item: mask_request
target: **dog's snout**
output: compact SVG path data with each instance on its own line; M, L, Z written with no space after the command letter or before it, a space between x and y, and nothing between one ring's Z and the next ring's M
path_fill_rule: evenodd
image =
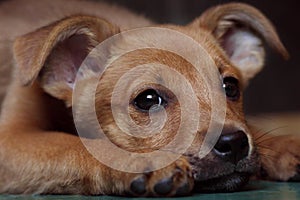
M231 162L235 164L247 156L249 151L249 144L247 136L243 131L239 131L237 132L225 134L222 134L219 139L213 150L218 157L226 161L227 161Z

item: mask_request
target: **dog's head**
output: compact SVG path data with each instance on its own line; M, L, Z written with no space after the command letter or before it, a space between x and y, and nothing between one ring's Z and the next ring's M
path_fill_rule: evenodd
M259 163L252 135L245 122L242 104L242 92L250 80L262 69L264 62L264 43L266 42L284 56L289 57L270 22L258 10L243 4L227 4L210 9L187 26L175 26L171 25L159 26L155 31L129 37L122 36L105 44L101 52L92 50L92 60L85 59L93 48L106 39L120 32L119 28L105 20L89 16L72 16L18 38L15 43L15 55L20 79L25 86L35 81L49 94L58 99L66 102L66 106L71 107L75 86L83 89L79 91L80 105L76 107L74 113L79 115L88 123L93 114L86 112L93 105L95 109L97 120L101 125L102 131L116 146L130 152L147 153L160 149L171 143L173 149L164 149L176 154L184 154L190 162L195 180L200 189L216 191L233 191L245 184L251 174L257 170ZM212 77L205 73L208 68L203 71L191 63L189 59L172 51L155 47L154 43L165 43L165 39L180 46L179 51L186 55L190 55L201 62L200 68L207 63L216 74ZM221 123L220 136L209 152L203 158L199 158L199 151L209 131L212 122L218 127ZM178 39L178 35L183 34L202 47L206 51L198 55L186 42ZM167 27L168 38L162 37L156 31ZM95 100L91 105L90 99L85 97L94 92ZM188 139L191 144L186 148L178 147ZM219 115L218 110L224 111L224 120L220 120ZM90 69L78 70L83 62ZM172 143L179 129L183 134ZM92 83L96 83L96 90L88 89ZM94 133L86 133L87 138L95 137ZM79 81L75 85L76 74ZM84 124L85 128L94 125ZM209 81L216 83L210 86ZM100 78L94 74L102 74ZM166 70L163 66L169 66Z

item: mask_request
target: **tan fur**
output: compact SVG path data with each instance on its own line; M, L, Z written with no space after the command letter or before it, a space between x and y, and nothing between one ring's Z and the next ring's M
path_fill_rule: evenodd
M41 1L25 0L15 0L0 4L0 26L5 28L0 35L0 51L5 53L0 58L0 69L8 74L2 79L5 83L0 93L6 91L11 64L15 62L14 72L2 106L0 122L0 193L13 193L82 194L95 195L102 194L125 195L160 196L188 195L194 187L205 187L206 180L223 176L237 168L242 172L254 174L259 167L257 153L261 155L262 170L266 170L269 179L287 180L298 174L300 139L296 136L286 136L262 141L259 132L249 128L244 117L241 98L236 101L228 101L223 133L241 131L247 135L250 148L249 155L237 166L221 161L212 152L203 160L194 160L208 128L211 115L211 105L205 82L196 72L189 62L175 54L161 50L143 49L132 51L111 64L102 76L96 92L96 114L106 136L116 145L128 151L143 153L152 151L168 144L174 137L180 121L180 105L176 99L165 108L169 117L163 130L149 138L143 139L123 134L114 121L110 107L113 87L122 75L135 66L150 63L160 63L170 66L188 78L194 88L198 102L201 107L201 123L191 146L177 161L157 171L136 174L121 172L108 167L96 160L86 149L77 135L71 111L73 89L67 84L72 83L73 79L66 81L68 75L74 71L92 48L107 38L128 29L150 26L164 27L186 34L204 47L213 60L222 77L231 76L239 80L241 89L246 86L251 78L262 69L264 58L264 52L260 42L265 40L285 57L289 56L270 22L257 10L244 4L229 4L211 9L187 26L157 25L124 9L94 2L75 0L70 1L50 0ZM254 54L254 59L246 62L235 62L222 42L226 31L236 28L237 21L253 28L242 32L255 30L255 34L245 35L254 42L249 44L250 56ZM141 43L149 43L150 36L143 38L133 38L128 42L121 41L105 52L112 58ZM174 86L178 80L168 74L153 67L143 75L157 83L150 87L162 90L158 85L162 81L171 82ZM131 105L129 108L131 119L141 126L149 123L149 117ZM90 104L86 97L91 91L86 89L81 96L82 105L73 111L86 119L92 118L89 113L84 112ZM173 181L171 190L165 194L160 194L154 189L158 182L171 176ZM136 194L131 191L131 182L141 177L146 180L144 194ZM82 141L97 149L102 139L90 139L95 135L89 135ZM85 86L98 81L87 73L80 83ZM162 160L158 158L142 163L133 162L132 165L150 166ZM181 150L175 148L175 152L168 152L165 154L171 157ZM80 56L75 56L70 45L79 51ZM266 157L282 155L275 161ZM181 194L176 193L184 185L186 190ZM121 109L124 103L121 98L117 103ZM12 46L14 51L14 60L10 59ZM195 180L200 173L204 181ZM65 71L60 66L73 67ZM186 95L180 86L181 95ZM186 120L183 125L189 126ZM128 88L133 84L129 81ZM188 50L183 44L183 50ZM179 143L186 138L180 138ZM289 143L288 149L285 142Z
M248 123L255 128L253 128L253 133L255 133L256 141L257 145L260 150L261 156L265 159L262 159L262 163L265 168L260 177L269 179L270 180L280 180L287 181L291 177L296 176L298 172L294 170L294 166L299 166L299 152L300 148L299 141L300 141L299 132L300 125L299 124L300 116L296 113L282 113L278 114L268 114L255 116L248 116L247 119ZM282 173L277 173L280 171Z

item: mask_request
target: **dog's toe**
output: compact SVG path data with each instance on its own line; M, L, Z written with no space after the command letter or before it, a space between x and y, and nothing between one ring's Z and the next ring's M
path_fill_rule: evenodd
M188 163L183 160L178 160L178 161L167 167L163 169L153 173L153 176L151 177L152 181L154 184L153 188L153 192L155 196L185 196L189 194L193 187L193 179L191 173L190 167L189 167ZM166 176L168 177L163 177Z
M147 190L146 191L147 178L143 175L133 180L130 186L130 189L133 194L138 195L143 195L145 194Z
M191 189L190 184L191 183L187 182L185 183L177 189L175 196L184 196L188 195Z
M188 181L183 181L178 187L174 181L174 177L169 177L171 178L166 178L159 181L154 187L154 191L157 195L161 196L165 196L172 193L173 189L175 192L175 196L184 196L188 195L191 189L190 184Z
M174 182L173 184L173 178L171 177L169 178L165 178L159 181L154 187L154 192L159 195L165 195L169 194L172 190L174 186L173 187Z
M184 159L179 159L172 164L166 167L156 171L150 172L143 174L134 175L129 183L129 195L136 196L156 196L160 197L171 196L185 196L189 194L193 188L194 182L188 162Z

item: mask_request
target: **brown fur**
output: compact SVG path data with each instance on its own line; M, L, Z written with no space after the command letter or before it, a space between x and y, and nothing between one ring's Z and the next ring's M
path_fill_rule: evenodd
M233 76L240 81L241 87L245 87L251 78L263 68L264 50L261 44L263 40L284 56L289 57L271 24L258 10L243 4L229 4L210 9L190 24L186 26L164 25L157 25L124 9L87 1L72 0L73 3L55 0L40 1L15 0L0 4L0 27L7 27L1 31L1 40L0 52L4 52L0 58L1 70L5 70L8 78L12 63L15 62L14 72L2 106L0 122L0 193L94 194L161 196L187 195L194 188L212 189L206 186L206 181L226 175L236 170L242 173L255 174L262 163L261 169L267 173L266 178L285 181L299 174L300 159L298 153L300 149L300 139L296 136L282 136L270 139L263 137L253 128L249 128L244 117L241 98L237 101L228 101L223 133L243 130L248 137L250 149L248 157L234 165L217 158L212 152L200 161L196 155L208 128L211 115L210 99L205 92L207 88L203 79L199 77L189 62L173 53L161 50L147 49L132 51L114 62L104 73L97 88L96 99L96 114L105 134L116 145L132 152L149 152L164 146L172 140L180 122L180 106L177 100L171 101L166 109L168 116L166 125L162 131L147 139L143 139L123 134L114 122L110 107L113 86L125 72L137 65L156 62L170 66L188 78L194 88L198 102L201 106L201 123L191 146L178 160L166 167L156 171L139 174L121 172L110 168L96 160L86 149L77 135L71 112L73 90L67 85L74 82L72 75L92 48L107 38L125 30L150 25L172 29L188 35L204 47L212 58L222 76ZM162 81L177 83L170 75L153 67L144 74L145 78L152 78L156 84L150 86L164 90L157 85ZM107 52L111 57L119 55L136 44L149 42L147 38L135 38L129 43L121 42ZM161 179L173 177L172 189L165 194L158 194L154 188ZM131 105L129 108L131 117L137 124L144 125L149 122L149 117L138 111ZM131 183L139 177L145 180L145 193L137 194L131 191ZM227 39L238 40L240 31L253 43L245 44L249 52L239 46L244 41L237 42L236 46L228 46ZM94 135L81 139L95 148L99 148L102 139L90 139ZM75 112L84 115L87 101L83 93L82 104ZM83 86L99 80L88 76L80 82ZM145 166L150 166L162 158L133 164ZM3 94L7 87L8 79L1 79L6 83L0 91ZM182 186L186 186L182 194L176 194ZM14 61L11 57L12 41L15 41L13 47ZM246 26L241 31L236 23ZM250 60L243 60L243 56L252 56ZM177 152L167 152L171 158ZM69 70L60 66L73 66ZM122 107L124 102L118 101L118 106ZM24 9L22 5L32 5ZM37 12L29 12L32 8ZM231 54L232 47L236 51ZM269 160L269 156L277 158ZM82 117L89 119L90 115ZM49 14L49 7L53 8Z

